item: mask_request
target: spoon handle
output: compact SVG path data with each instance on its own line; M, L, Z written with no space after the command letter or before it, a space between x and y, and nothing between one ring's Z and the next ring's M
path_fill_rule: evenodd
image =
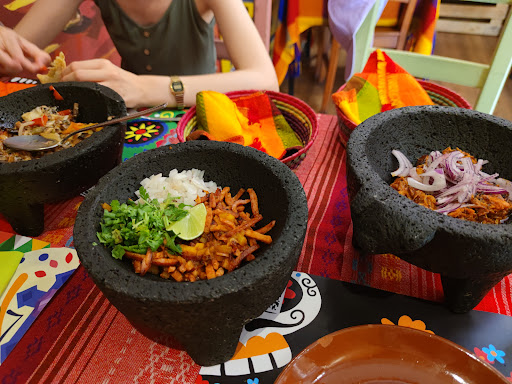
M157 111L166 107L168 103L164 103L157 106L146 109L142 111L135 112L127 115L100 123L85 127L77 130L64 137L61 141L61 144L67 140L71 137L79 133L93 129L101 127L115 124L141 116Z

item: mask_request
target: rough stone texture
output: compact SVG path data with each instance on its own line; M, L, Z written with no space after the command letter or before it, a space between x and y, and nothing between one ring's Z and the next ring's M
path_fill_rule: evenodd
M74 147L46 155L39 159L13 163L1 163L0 168L0 211L19 234L30 236L38 236L44 229L44 203L52 203L71 198L96 184L100 177L120 163L126 124L117 124L103 129ZM79 104L78 122L103 122L110 116L119 116L126 115L126 108L123 100L118 94L106 87L93 83L60 83L54 85L64 100L60 101L55 99L47 84L33 87L0 98L0 126L11 127L20 120L22 114L38 106L45 105L58 106L59 110L72 109L75 102Z
M350 137L347 148L348 160L348 184L351 212L354 228L354 243L364 253L392 253L411 263L427 270L441 274L447 303L453 311L462 312L472 309L495 284L512 271L512 228L510 223L498 225L480 224L449 217L423 207L400 195L389 186L393 178L390 173L399 167L391 151L398 148L414 164L419 157L435 150L442 150L449 146L457 147L489 162L483 169L487 173L499 173L501 177L511 180L512 122L475 111L457 108L432 106L402 108L379 114L368 119L356 128Z
M87 196L79 210L74 229L74 240L79 258L93 280L111 302L140 330L151 329L159 335L172 335L199 365L214 365L230 359L235 351L240 333L245 324L259 315L278 298L284 289L297 262L303 244L308 218L307 202L303 188L297 178L287 166L262 152L235 144L209 141L194 141L159 148L142 153L123 163L103 177L98 184ZM269 234L274 238L272 245L263 245L257 252L257 258L246 265L219 278L191 283L169 281L156 276L140 276L134 273L130 260L119 261L111 257L110 251L100 245L92 245L98 242L96 235L102 215L101 203L117 199L122 202L135 197L134 192L140 187L140 181L153 174L162 173L165 177L174 167L180 171L195 168L205 171L205 180L212 180L222 187L229 186L233 194L241 188L254 188L258 197L263 226L275 218L276 225Z

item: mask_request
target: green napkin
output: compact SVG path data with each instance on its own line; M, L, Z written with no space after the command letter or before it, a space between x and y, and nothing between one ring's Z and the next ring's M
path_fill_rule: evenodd
M0 297L8 285L18 266L24 254L23 252L15 251L0 251Z

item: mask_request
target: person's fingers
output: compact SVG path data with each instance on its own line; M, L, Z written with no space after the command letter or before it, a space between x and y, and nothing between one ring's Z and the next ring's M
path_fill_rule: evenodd
M48 66L51 62L51 58L49 54L43 50L42 50L34 44L22 38L21 42L21 46L25 54L24 56L30 58L29 64L25 69L35 72L39 71L43 66ZM21 65L26 64L25 62Z
M8 32L2 34L2 42L3 50L13 61L19 63L20 65L25 58L22 49L20 45L20 41L17 35L10 31L6 31Z
M51 61L49 55L45 52L41 50L36 46L18 35L12 31L6 30L2 30L2 50L5 55L10 57L12 63L10 67L19 71L23 70L27 70L31 72L37 72L42 66Z
M67 66L63 72L64 76L73 72L78 72L84 70L107 70L109 61L105 59L90 59L92 60L75 61L71 63Z
M72 69L68 67L62 74L62 81L81 81L100 82L105 80L106 76L105 72L100 69L76 68Z
M14 75L18 73L23 70L23 68L19 62L13 60L8 54L1 50L0 51L0 72L5 75Z

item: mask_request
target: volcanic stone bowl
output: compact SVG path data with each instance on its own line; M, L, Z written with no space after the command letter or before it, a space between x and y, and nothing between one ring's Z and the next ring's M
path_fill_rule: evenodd
M28 236L37 236L44 231L44 204L57 202L74 197L96 184L100 177L120 163L125 128L127 124L117 124L105 128L73 147L50 153L38 159L11 163L0 163L0 211L16 232ZM110 116L120 117L126 115L126 109L123 99L111 89L95 83L63 83L53 84L64 99L60 101L55 99L47 83L13 93L0 98L0 126L13 127L16 121L21 120L21 115L40 105L57 106L60 110L72 109L75 102L79 104L78 122L103 122Z
M264 312L283 292L300 255L307 225L308 211L304 190L294 173L284 164L260 151L236 144L211 141L193 141L149 150L131 158L105 175L94 189L88 193L78 212L74 230L74 242L80 261L95 283L108 299L137 328L145 334L152 334L154 340L165 340L167 334L177 341L198 364L208 366L225 362L233 356L244 325ZM193 282L177 282L152 275L140 276L134 273L130 259L116 260L111 255L111 251L100 245L96 236L103 213L101 204L116 199L121 202L136 198L135 193L144 178L160 173L166 177L173 168L180 171L194 169L205 170L204 179L222 187L229 186L232 191L252 187L256 192L264 224L276 219L276 225L269 233L274 241L255 252L256 259L218 278Z
M391 253L421 268L440 274L447 306L454 312L467 312L476 306L481 300L503 277L512 272L512 226L509 222L496 225L471 222L447 216L421 206L399 194L389 186L393 178L390 173L398 168L398 162L390 151L394 149L401 150L414 165L418 158L435 150L441 151L449 146L462 149L476 157L490 161L482 170L491 174L496 172L505 179L512 180L512 122L471 110L448 107L420 106L402 108L378 114L366 120L356 128L350 137L347 148L348 162L347 172L348 188L353 226L353 244L365 254Z

